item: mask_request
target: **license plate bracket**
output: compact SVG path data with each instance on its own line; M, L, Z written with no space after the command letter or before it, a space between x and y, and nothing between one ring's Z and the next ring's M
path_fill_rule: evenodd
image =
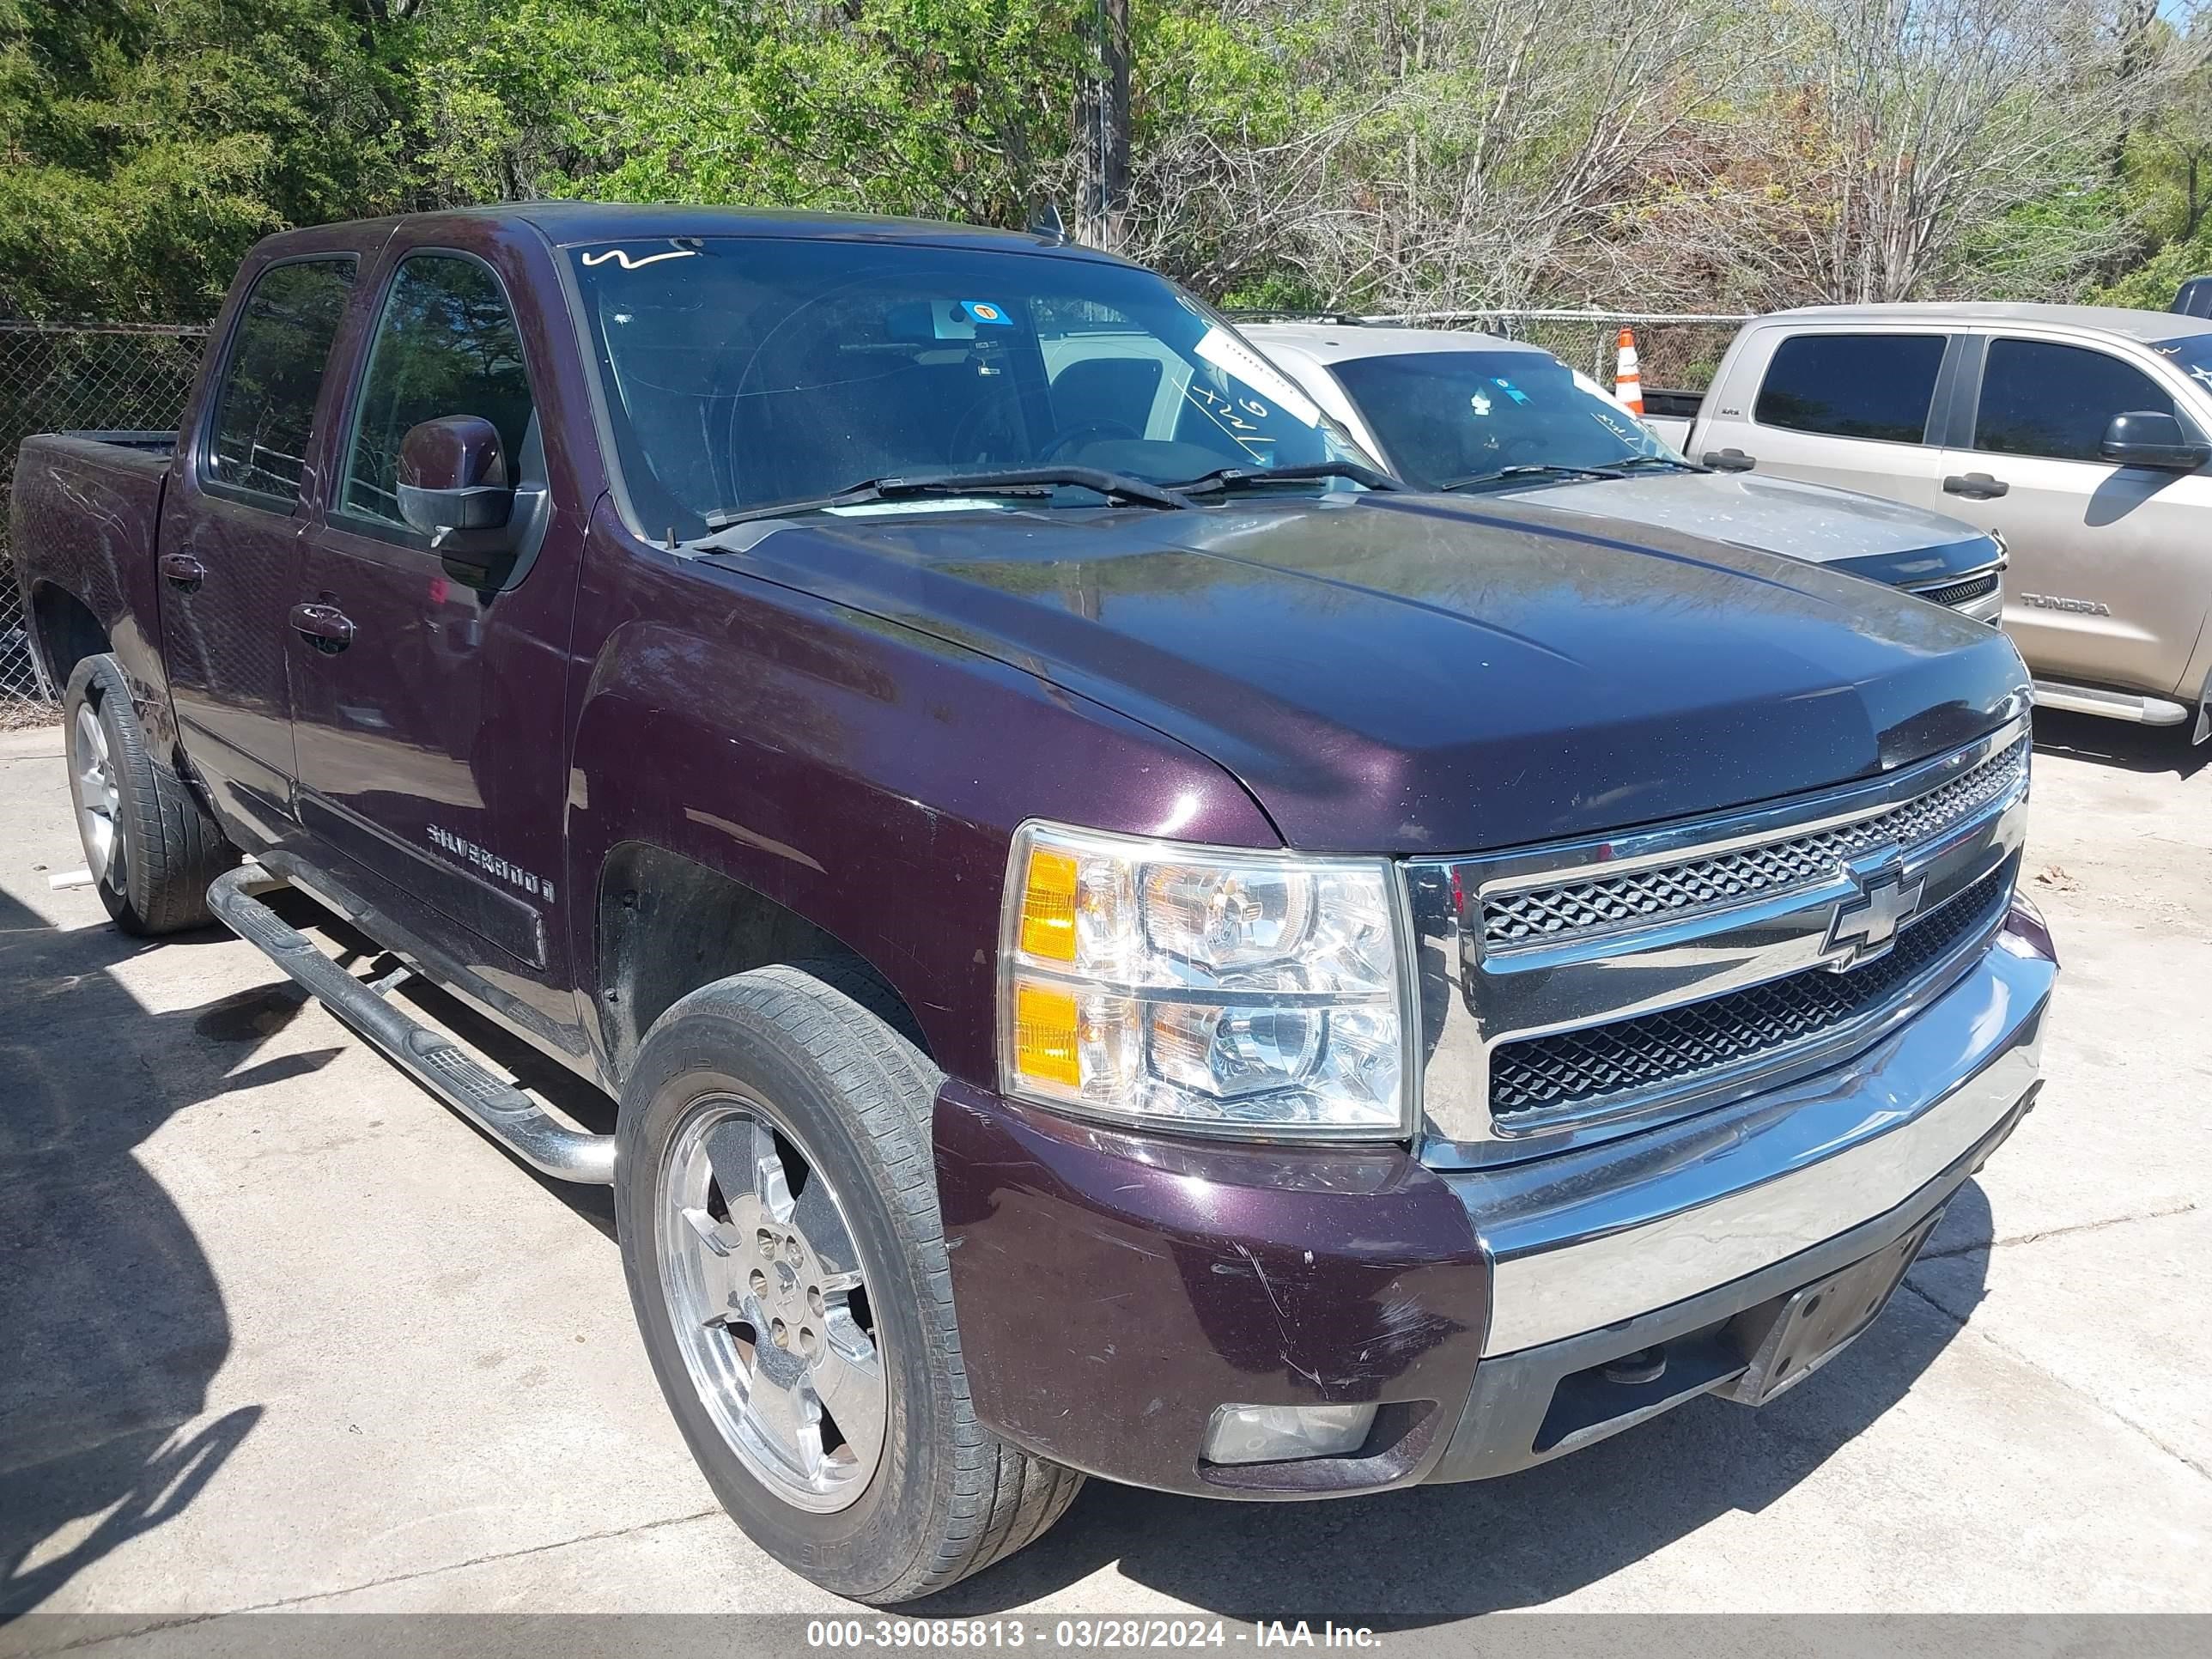
M1731 1322L1731 1333L1750 1361L1745 1372L1723 1393L1724 1397L1754 1407L1763 1405L1803 1381L1842 1351L1877 1319L1943 1214L1940 1207L1888 1246L1774 1303L1746 1311Z

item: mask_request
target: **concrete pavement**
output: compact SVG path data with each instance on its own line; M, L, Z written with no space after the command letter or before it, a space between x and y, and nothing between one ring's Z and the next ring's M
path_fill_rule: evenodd
M850 1611L764 1558L720 1514L668 1420L632 1332L605 1198L538 1182L291 990L257 952L220 933L144 946L113 931L90 891L49 892L48 872L79 864L56 730L0 734L0 1613L109 1613L153 1627L242 1610ZM2045 716L2027 887L2051 916L2066 963L2039 1109L1960 1200L1890 1311L1850 1353L1763 1413L1705 1401L1560 1463L1497 1482L1315 1505L1225 1505L1091 1485L1040 1545L915 1613L1204 1611L1242 1619L1330 1614L1435 1627L1491 1610L2093 1612L2212 1609L2212 1218L2203 1199L2212 1171L2212 779L2179 735ZM55 1645L59 1627L34 1618L0 1626L0 1653Z

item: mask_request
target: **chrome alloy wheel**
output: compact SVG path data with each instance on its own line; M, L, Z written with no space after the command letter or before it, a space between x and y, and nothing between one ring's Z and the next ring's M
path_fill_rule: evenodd
M660 1174L655 1224L659 1279L677 1341L699 1398L746 1469L785 1502L823 1513L848 1508L864 1492L882 1457L888 1407L885 1367L851 1229L817 1160L761 1103L726 1094L697 1102L671 1137Z
M88 702L79 705L71 736L71 763L77 787L77 815L81 836L89 869L95 880L118 892L126 890L128 877L128 840L121 808L121 793L107 736L95 708Z

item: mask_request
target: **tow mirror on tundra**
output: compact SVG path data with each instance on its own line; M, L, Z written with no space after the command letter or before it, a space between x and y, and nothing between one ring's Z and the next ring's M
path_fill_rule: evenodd
M2113 416L2100 447L2104 459L2118 465L2176 471L2193 471L2212 459L2212 445L2191 440L2174 415L2154 411L2129 411Z
M410 526L432 535L434 545L449 532L495 529L507 525L515 499L499 433L489 420L472 416L450 416L423 422L410 428L402 438L396 488L401 515Z

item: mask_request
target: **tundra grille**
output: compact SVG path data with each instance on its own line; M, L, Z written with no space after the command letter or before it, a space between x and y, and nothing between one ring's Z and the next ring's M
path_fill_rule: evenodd
M1491 1105L1493 1119L1565 1106L1601 1107L1607 1097L1689 1084L1715 1073L1785 1060L1790 1050L1814 1046L1820 1039L1890 1004L1908 985L1996 925L2008 902L2011 882L2002 878L1985 880L1904 931L1888 954L1845 974L1815 968L1779 981L1636 1018L1542 1037L1501 1043L1492 1054Z
M2024 776L2029 739L2026 737L1923 796L1863 819L1792 838L1625 873L1484 896L1481 904L1485 948L1494 951L1531 944L1550 944L1722 907L1828 879L1853 855L1891 843L1908 853L1942 835L2015 787Z
M1981 575L1969 578L1942 586L1915 590L1917 596L1942 605L1955 607L1988 595L1997 588L2001 579L1998 574L1992 572Z

